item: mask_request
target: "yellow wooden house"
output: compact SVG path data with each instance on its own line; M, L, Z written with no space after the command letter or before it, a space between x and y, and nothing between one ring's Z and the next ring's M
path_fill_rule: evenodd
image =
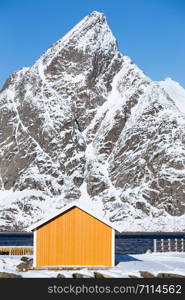
M34 267L55 266L103 266L110 267L115 265L115 230L119 231L119 229L113 224L99 216L83 205L77 202L74 202L65 206L54 214L36 223L29 228L34 234Z

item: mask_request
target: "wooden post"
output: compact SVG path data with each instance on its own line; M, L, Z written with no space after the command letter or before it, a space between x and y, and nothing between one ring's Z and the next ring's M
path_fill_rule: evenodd
M153 240L154 244L154 252L157 252L157 239L155 239Z
M185 239L181 238L181 249L183 253L184 251L184 240Z
M168 251L171 251L171 240L172 239L168 238Z
M164 239L161 239L161 249L163 253L164 251Z
M177 253L178 247L178 242L176 237L175 242L175 249Z

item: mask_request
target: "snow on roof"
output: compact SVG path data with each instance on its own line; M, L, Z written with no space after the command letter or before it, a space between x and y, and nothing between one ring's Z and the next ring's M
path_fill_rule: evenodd
M96 213L95 213L87 207L77 202L73 202L69 204L64 206L64 207L60 209L56 212L54 214L50 215L45 218L44 218L27 228L27 231L32 231L36 229L42 225L53 219L61 214L74 207L77 207L105 224L109 226L115 230L119 232L121 232L119 228L117 226L105 219L101 216Z

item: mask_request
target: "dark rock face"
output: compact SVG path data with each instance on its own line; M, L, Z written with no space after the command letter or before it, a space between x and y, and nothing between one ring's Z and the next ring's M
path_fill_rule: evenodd
M183 216L185 212L184 198L185 188L185 117L177 108L171 96L157 83L152 82L128 57L122 55L117 48L117 43L108 26L104 15L94 12L85 18L64 37L49 48L43 56L30 68L24 68L10 76L0 93L0 187L2 194L0 201L0 230L24 230L27 226L53 211L74 200L88 201L101 211L105 216L125 230L169 230L185 230Z
M16 266L16 271L18 272L22 272L27 271L32 267L33 263L33 259L31 258L26 257L22 257L21 260L22 262Z
M73 278L93 278L93 276L88 275L80 273L74 273L73 276Z
M159 273L159 275L158 273L156 277L161 278L185 278L185 276L181 274L166 273Z
M22 256L21 258L21 262L22 261L25 263L29 263L30 265L31 266L33 262L33 259L30 258L25 256Z
M115 278L115 277L110 275L98 272L94 272L94 277L97 278Z
M23 276L19 275L12 273L4 272L0 272L0 278L23 278L21 277Z
M57 275L57 278L66 278L65 275L64 275L60 273Z
M152 273L145 271L140 271L140 273L141 277L146 278L154 278L155 277Z

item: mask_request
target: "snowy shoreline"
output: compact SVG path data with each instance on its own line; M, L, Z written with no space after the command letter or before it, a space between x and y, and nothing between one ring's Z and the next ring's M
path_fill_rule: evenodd
M12 273L18 275L20 275L24 278L55 278L57 277L74 278L74 274L80 277L93 278L103 277L116 278L143 278L144 276L148 276L148 278L155 277L165 277L160 274L164 274L176 277L185 277L185 253L173 252L166 253L150 253L135 255L122 255L121 261L114 267L104 270L89 270L88 268L82 267L81 270L55 270L57 271L49 270L30 270L23 272L18 272L15 267L21 263L21 256L14 256L0 255L0 274L3 272L8 273ZM32 256L26 256L31 260Z

